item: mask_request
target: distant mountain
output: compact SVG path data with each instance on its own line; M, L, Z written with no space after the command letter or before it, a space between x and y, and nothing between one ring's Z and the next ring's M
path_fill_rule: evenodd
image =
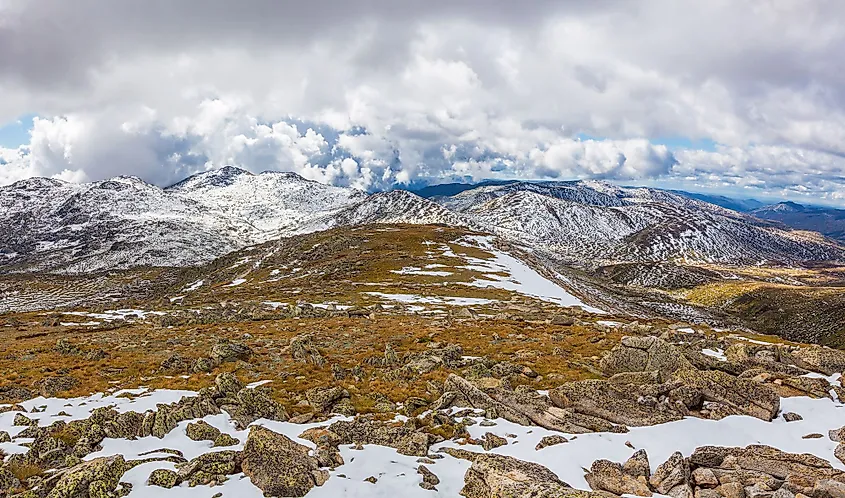
M426 198L444 197L456 195L464 191L473 189L480 186L495 185L505 185L511 183L517 183L517 180L504 180L500 181L492 180L474 184L458 183L449 183L445 184L431 185L418 189L411 190L412 192L421 197Z
M675 190L673 192L695 199L736 211L743 212L747 212L764 206L764 203L754 199L739 199L718 195L698 193Z
M272 239L298 228L306 221L365 199L368 195L355 189L327 186L290 173L264 173L256 175L240 169L230 167L196 175L163 190L132 176L85 184L75 184L40 178L25 180L0 189L0 226L9 227L0 233L0 268L9 271L46 271L81 272L146 265L165 266L183 266L201 263L242 247Z
M601 181L539 182L490 182L474 186L446 186L438 192L459 191L452 195L435 195L429 199L401 190L368 195L358 190L321 184L292 173L265 172L256 175L232 166L192 176L164 189L129 176L82 185L35 177L0 189L0 271L82 272L142 266L183 266L200 264L234 250L281 237L339 227L375 223L444 224L495 233L522 246L544 250L583 266L638 262L711 262L731 264L801 263L811 261L845 261L844 247L813 233L788 229L785 225L767 220L791 221L804 231L811 226L833 236L841 236L842 211L819 210L788 204L746 214L678 192L650 188L622 187Z
M466 217L470 222L511 240L551 251L560 256L592 266L622 262L652 262L667 261L739 264L789 264L820 260L843 260L845 249L830 241L762 223L754 217L670 191L648 188L621 187L602 181L573 181L575 182L514 183L498 186L480 186L437 201Z
M750 213L759 218L779 222L791 228L818 232L828 237L845 242L845 210L839 209L808 206L788 201L757 208Z

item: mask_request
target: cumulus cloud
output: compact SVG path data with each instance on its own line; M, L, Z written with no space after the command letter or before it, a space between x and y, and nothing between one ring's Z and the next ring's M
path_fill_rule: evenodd
M841 83L845 62L839 53L845 42L845 5L835 0L811 2L638 0L490 2L459 0L420 2L315 0L311 2L253 0L242 6L225 0L190 1L0 0L0 123L38 113L28 145L0 151L0 184L38 174L85 182L128 173L164 186L198 171L228 165L260 170L290 170L320 181L372 190L419 183L492 178L603 178L627 182L660 180L741 187L756 191L841 199L845 192L845 87ZM668 136L719 143L713 151L660 145Z

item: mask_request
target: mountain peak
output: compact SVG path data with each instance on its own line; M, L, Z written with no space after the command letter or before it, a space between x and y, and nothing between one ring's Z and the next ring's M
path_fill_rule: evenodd
M207 186L223 187L233 184L238 177L245 176L254 176L250 172L240 168L232 166L225 166L218 169L208 171L195 174L167 188L169 190L191 190Z

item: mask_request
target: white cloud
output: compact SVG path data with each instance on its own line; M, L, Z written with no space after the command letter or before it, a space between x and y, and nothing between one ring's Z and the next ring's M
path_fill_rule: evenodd
M222 0L172 2L151 0L139 11L130 0L41 1L0 3L0 64L5 68L0 77L0 123L30 112L51 118L36 121L27 149L0 151L0 184L33 175L95 180L119 174L134 174L163 185L197 171L229 164L254 170L292 170L321 181L372 189L407 183L456 179L601 177L626 181L666 180L744 186L757 191L840 198L845 188L845 89L840 82L845 70L845 5L836 1L802 2L733 1L689 2L677 0L532 2L437 0L423 4L390 1L360 2L321 0L306 3L255 0L248 10ZM722 145L715 151L672 151L654 142L673 137L711 140ZM579 136L607 137L580 141Z

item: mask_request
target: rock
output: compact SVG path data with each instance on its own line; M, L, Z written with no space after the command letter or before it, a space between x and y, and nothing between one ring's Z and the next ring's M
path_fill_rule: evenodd
M423 465L420 465L417 469L417 473L422 476L422 481L419 485L424 489L431 490L436 490L435 486L439 484L440 480L433 472Z
M834 456L838 459L844 464L845 464L845 443L840 442L837 446L834 451Z
M220 433L213 441L213 447L222 447L233 446L239 444L240 440L231 436L231 435L224 433Z
M741 482L727 482L717 487L716 490L720 495L726 498L746 498L744 488Z
M398 425L388 422L377 421L367 416L360 416L350 421L340 421L333 423L321 437L330 439L332 444L336 445L365 444L373 444L395 448L399 453L410 456L427 456L430 443L428 435L414 430L404 425Z
M626 474L637 478L642 477L647 480L651 474L651 469L647 454L645 450L638 450L623 464L622 471Z
M60 354L70 356L76 356L81 355L81 349L76 345L72 343L68 340L64 338L57 340L54 350Z
M720 484L718 479L710 468L703 467L694 469L691 474L692 483L703 488L715 488Z
M5 496L10 495L12 491L22 486L20 481L7 467L0 467L0 496Z
M442 359L433 355L423 355L408 362L405 366L406 369L420 375L428 373L440 367L443 363Z
M186 463L177 464L177 482L187 482L192 486L209 484L213 482L220 483L226 480L226 476L235 474L241 472L241 468L242 457L241 452L228 450L206 453L201 455Z
M570 487L544 466L535 463L525 462L511 457L494 454L479 454L467 452L459 453L460 457L470 459L472 464L465 474L463 487L460 494L466 498L489 498L493 497L506 498L530 497L541 498L561 498L590 497L591 493L575 490Z
M625 494L649 497L653 495L644 477L639 478L623 473L623 465L603 459L594 461L591 467L589 473L584 476L591 489L598 491L605 491L617 495L621 495Z
M787 422L791 422L803 420L802 416L796 413L792 412L787 412L783 414L783 417Z
M0 403L7 403L30 399L36 395L32 390L20 386L12 385L8 385L0 387Z
M259 488L268 496L278 496L303 497L314 487L325 482L327 472L320 469L317 459L309 454L309 448L294 442L287 437L260 426L255 426L251 429L244 448L242 465L243 471L251 480L253 484Z
M13 420L13 425L15 426L38 427L38 421L36 420L30 419L21 413L17 413Z
M84 462L62 472L56 484L48 494L46 498L82 498L89 497L94 498L105 497L116 489L122 476L128 468L122 454L109 457L103 457Z
M660 372L655 370L656 371L644 372L623 372L612 375L608 380L613 383L622 384L635 384L639 385L644 384L660 384Z
M174 353L166 359L162 361L160 365L163 370L178 371L184 371L187 367L187 362L185 358L181 355L177 353Z
M568 439L562 436L558 435L553 435L549 436L544 436L538 443L535 447L535 450L538 451L544 448L551 446L568 442Z
M235 396L240 390L244 388L243 384L241 383L233 373L226 372L218 375L215 379L215 385L221 396Z
M618 426L596 417L582 415L572 410L562 409L552 405L548 397L536 393L518 392L499 387L483 390L457 375L451 374L444 384L444 393L432 408L439 409L457 406L485 409L489 418L500 417L518 424L527 426L536 425L551 430L575 434L599 431L619 431Z
M155 469L150 475L148 479L148 484L152 486L156 486L168 489L174 487L177 483L178 477L176 472L168 469Z
M4 431L0 431L0 443L8 443L12 441L10 436L8 432Z
M419 432L414 432L400 441L396 448L398 453L410 456L426 456L430 445L430 441L427 434Z
M562 315L558 314L551 317L549 321L550 325L565 326L570 326L574 325L576 321L574 317L566 315Z
M630 385L622 385L600 380L584 380L586 381L570 382L550 391L549 395L553 403L558 407L626 426L645 426L665 423L682 419L684 415L673 405L667 404L657 410L657 398L670 395L672 385L645 385L634 388ZM653 399L655 403L648 403L647 399Z
M249 360L253 353L252 349L242 343L226 340L228 339L219 339L212 347L210 354L211 359L217 363L233 362L240 360L245 361Z
M621 343L615 347L602 358L600 366L603 372L609 376L625 372L647 372L658 371L661 381L667 380L672 373L679 369L692 367L688 360L672 345L656 337L645 337L627 336L622 338Z
M214 367L214 363L212 359L203 357L204 358L199 358L194 361L191 366L191 372L196 373L204 373L211 372Z
M719 371L677 370L673 376L673 380L677 380L687 386L695 389L701 393L705 400L722 404L734 413L748 415L770 422L776 416L780 409L780 397L768 387L748 379L738 378Z
M242 419L243 427L260 418L277 421L287 421L290 417L282 404L272 398L272 392L269 388L262 386L254 388L245 388L238 391L237 398L240 403L241 409L248 421Z
M296 361L311 363L321 368L325 362L325 360L318 350L313 344L313 337L309 334L302 334L291 339L290 346L290 350L293 357Z
M317 387L307 390L305 394L306 398L311 406L318 412L326 412L336 403L342 399L351 397L349 392L343 388L335 386L336 387Z
M489 432L484 434L482 441L482 447L485 451L489 451L498 447L503 446L508 444L507 439L501 437Z
M44 397L53 397L58 393L70 390L78 385L78 380L69 376L58 376L54 377L48 377L41 380L38 384L40 394Z
M691 473L689 463L680 452L676 452L665 462L658 467L650 478L649 482L655 491L662 494L669 494L676 496L670 493L677 487L682 486L689 486L689 482Z
M786 480L792 477L801 478L805 485L811 487L818 481L833 479L845 482L845 472L833 468L828 461L810 454L793 454L784 452L772 447L761 445L752 445L744 448L731 448L707 446L697 448L689 458L690 464L694 467L707 467L713 469L721 483L728 482L722 478L724 471L716 469L727 468L742 469L743 472L767 475L770 481Z
M828 433L830 440L834 442L845 442L845 426L838 429L830 430Z
M192 440L197 441L201 441L205 440L210 441L215 441L221 434L220 430L201 420L194 423L189 423L186 428L186 435Z
M838 373L842 373L845 369L845 351L830 348L816 345L810 345L799 348L797 351L792 352L791 357L799 367L816 372L819 372L829 376Z

